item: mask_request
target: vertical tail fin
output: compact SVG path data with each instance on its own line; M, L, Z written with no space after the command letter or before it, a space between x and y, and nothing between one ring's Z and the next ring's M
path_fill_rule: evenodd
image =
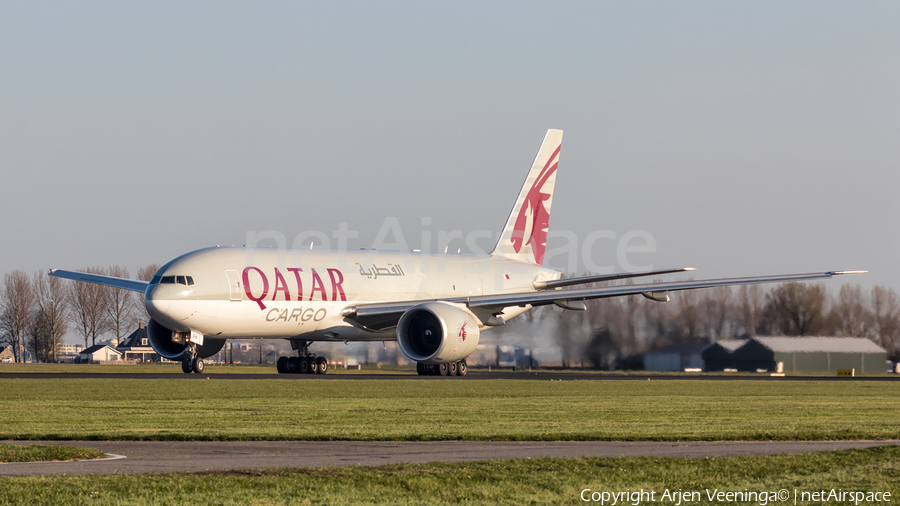
M543 263L549 224L549 218L563 131L552 129L547 131L546 135L498 241L491 255L505 257L514 260L539 265Z

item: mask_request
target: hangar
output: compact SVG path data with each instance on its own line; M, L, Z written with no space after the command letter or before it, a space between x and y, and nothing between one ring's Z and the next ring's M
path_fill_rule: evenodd
M732 352L735 368L741 371L750 371L765 370L773 372L825 372L834 373L839 369L855 369L857 373L886 373L887 352L871 340L864 338L840 337L754 337Z
M734 356L734 352L749 341L746 339L723 339L712 344L703 349L701 355L704 362L704 371L723 371L727 369L736 369Z
M686 342L684 343L678 343L659 348L646 353L644 356L644 369L654 371L682 371L688 368L703 369L704 363L700 353L707 347L707 343L703 342Z

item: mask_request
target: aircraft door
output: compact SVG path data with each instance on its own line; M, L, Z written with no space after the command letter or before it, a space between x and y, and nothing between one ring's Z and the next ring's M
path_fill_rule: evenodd
M242 299L241 283L240 278L236 270L227 270L225 271L228 281L231 301L241 301Z

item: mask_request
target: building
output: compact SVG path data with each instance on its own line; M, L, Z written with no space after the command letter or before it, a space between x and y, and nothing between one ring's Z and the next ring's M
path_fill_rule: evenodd
M78 358L80 353L84 348L84 346L76 344L59 344L57 347L57 361L62 362L75 362Z
M685 342L683 343L678 343L651 350L644 354L644 369L650 371L683 371L686 369L703 369L704 365L701 353L709 344L706 342Z
M138 362L160 362L160 357L155 352L149 344L147 333L146 324L141 322L138 328L128 336L122 339L121 343L116 348L122 355L124 360L134 360Z
M855 369L856 373L886 373L887 354L885 350L867 338L835 337L755 337L733 352L735 368L740 371L801 372L820 372L834 373L839 369Z
M11 346L7 346L5 347L0 347L0 363L10 363L16 361L15 355Z
M701 354L704 364L704 371L723 371L727 369L737 369L734 360L734 352L747 343L748 339L725 339L716 342L706 347Z
M122 353L108 345L95 345L83 350L79 353L77 361L81 363L93 363L113 361L117 361L121 359Z

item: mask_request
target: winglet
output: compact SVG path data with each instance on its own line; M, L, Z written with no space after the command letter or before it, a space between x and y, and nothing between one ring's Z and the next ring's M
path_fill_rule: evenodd
M856 274L862 274L870 272L867 270L847 270L845 271L833 271L829 274L835 275Z

